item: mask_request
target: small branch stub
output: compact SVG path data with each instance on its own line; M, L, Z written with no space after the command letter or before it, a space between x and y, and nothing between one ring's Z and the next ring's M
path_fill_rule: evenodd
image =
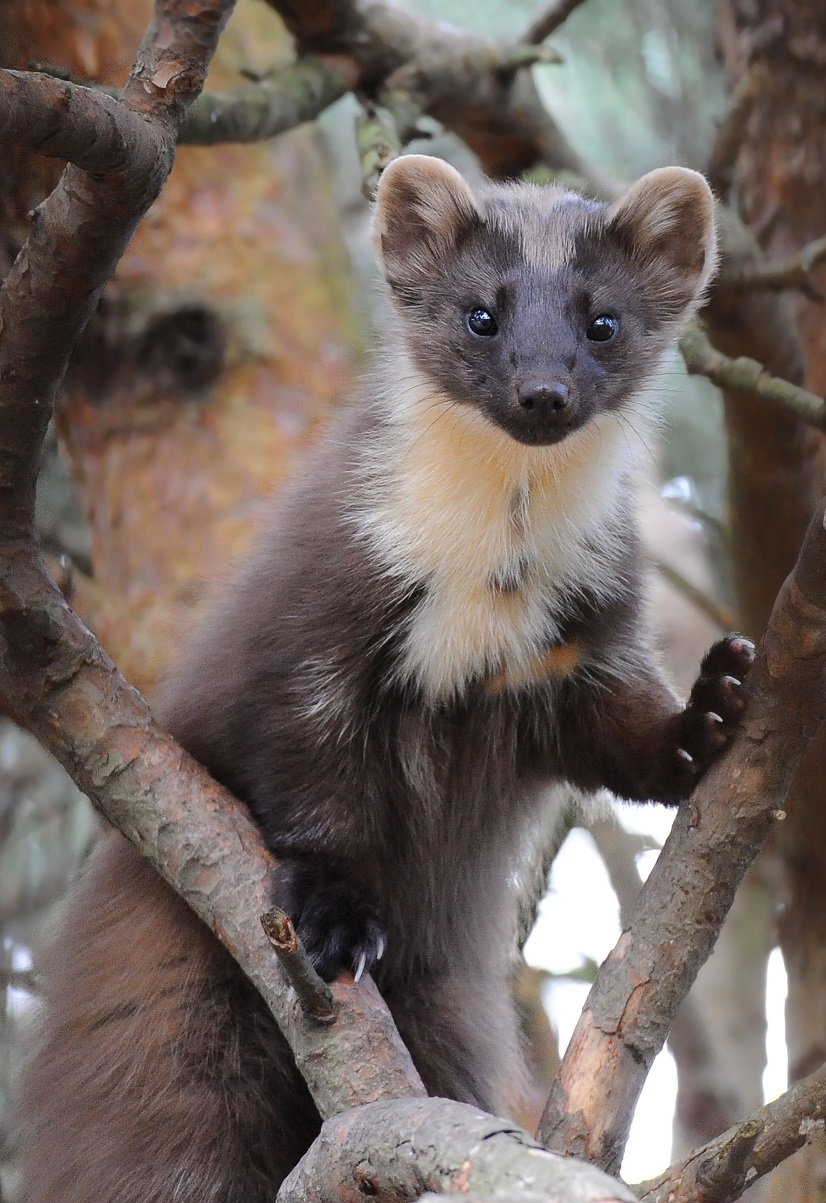
M305 1015L319 1023L328 1024L335 1020L337 1013L337 1005L331 989L321 978L311 964L289 917L281 909L275 908L261 915L261 924L295 992L302 1010Z

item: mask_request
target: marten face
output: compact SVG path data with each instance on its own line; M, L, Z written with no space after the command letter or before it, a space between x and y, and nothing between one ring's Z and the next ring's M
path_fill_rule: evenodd
M409 156L392 162L381 180L374 224L376 245L412 361L442 394L457 404L474 406L521 444L540 446L558 443L601 412L619 410L653 377L681 322L697 307L714 266L715 244L712 195L701 175L674 167L650 173L611 207L558 189L521 185L488 185L476 196L453 168L433 157Z

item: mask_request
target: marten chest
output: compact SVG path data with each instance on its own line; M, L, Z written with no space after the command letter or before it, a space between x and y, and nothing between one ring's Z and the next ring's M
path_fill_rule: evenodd
M610 422L582 432L578 438L550 448L524 448L483 420L471 421L452 407L421 432L387 486L370 528L373 542L391 575L416 586L420 597L407 619L398 648L395 675L434 701L460 695L470 683L485 681L492 690L513 689L570 675L586 653L580 641L569 639L571 619L584 595L597 605L617 589L619 511L622 501L623 448Z

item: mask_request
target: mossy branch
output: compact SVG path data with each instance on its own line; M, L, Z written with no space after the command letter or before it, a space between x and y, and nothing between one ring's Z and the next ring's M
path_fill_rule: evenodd
M680 350L689 373L704 376L721 389L733 392L749 393L778 405L817 427L826 428L826 401L817 395L784 379L769 374L757 360L742 356L731 358L716 350L700 326L694 323L687 330L680 341Z

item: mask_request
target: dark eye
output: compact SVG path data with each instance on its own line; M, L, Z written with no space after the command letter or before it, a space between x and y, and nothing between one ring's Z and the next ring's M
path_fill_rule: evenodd
M587 330L586 335L589 340L599 342L605 342L611 339L618 333L619 327L619 323L617 319L609 315L599 315L592 321Z
M466 316L466 323L469 330L477 336L487 337L495 335L499 330L495 319L489 311L480 307L472 309Z

